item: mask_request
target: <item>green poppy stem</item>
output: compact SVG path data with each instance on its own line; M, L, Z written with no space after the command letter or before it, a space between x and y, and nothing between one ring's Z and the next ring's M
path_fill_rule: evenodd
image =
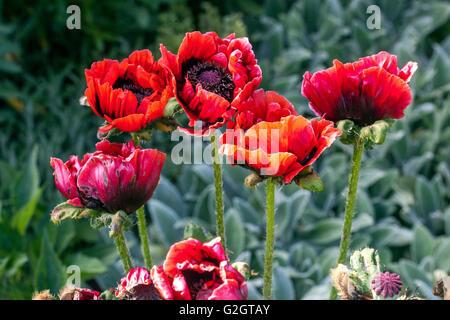
M223 192L222 171L221 166L219 152L218 153L219 145L218 139L214 134L211 136L212 150L213 163L214 173L215 191L216 209L216 216L217 234L221 239L221 243L225 253L226 251L226 244L224 222L224 215Z
M141 206L136 212L138 220L138 226L139 234L141 242L141 248L142 254L144 258L145 265L148 270L151 270L152 266L148 234L147 231L147 226L144 209L144 206ZM132 138L136 147L141 145L141 140L138 134L134 132L132 134Z
M264 275L263 296L264 300L270 300L272 291L273 264L274 239L275 223L274 219L275 207L275 187L276 183L274 178L267 179L266 194L266 208L267 212L266 233L265 263L264 270Z
M344 225L341 238L339 254L337 264L345 264L346 258L350 243L352 222L354 215L354 210L356 198L358 181L361 162L364 147L364 143L359 138L354 144L352 164L351 169L349 181L349 185L347 199L345 209ZM336 288L332 287L330 296L330 300L337 300L337 292Z
M141 241L141 248L145 263L146 268L151 271L152 265L151 256L147 231L147 227L144 209L144 205L137 210L138 226L139 234Z
M122 228L120 228L117 235L114 237L115 243L121 259L125 273L126 275L133 267L130 255L127 247L125 238L124 233Z

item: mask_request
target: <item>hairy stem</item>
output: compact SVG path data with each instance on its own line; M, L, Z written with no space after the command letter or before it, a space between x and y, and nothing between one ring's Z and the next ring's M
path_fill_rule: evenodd
M218 138L213 134L211 138L212 146L212 151L214 174L215 189L216 211L216 216L217 234L221 239L221 243L225 252L226 252L226 244L224 224L224 215L223 192L223 187L221 166L219 154L218 150L219 148Z
M114 237L115 243L121 259L125 273L126 275L133 267L130 255L127 247L126 242L124 235L123 229L121 228L116 236Z
M364 143L359 139L354 144L352 164L351 169L349 181L349 185L347 199L345 209L344 225L341 238L339 254L337 264L345 264L346 259L348 250L350 243L352 222L354 215L354 210L356 198L358 181L361 162L364 147ZM330 300L337 300L337 292L336 288L332 287L330 296Z
M264 300L270 300L271 298L272 287L273 267L274 236L275 222L274 223L275 203L275 182L274 178L267 179L266 200L267 219L266 226L266 239L265 258L264 275L263 296Z
M149 244L147 231L147 227L144 209L144 205L137 210L138 226L139 234L141 242L141 248L145 263L146 268L151 271L152 265L152 264Z
M152 266L150 250L149 242L148 238L147 227L144 209L144 206L141 206L136 212L138 220L138 227L141 244L141 248L145 263L146 268L151 271ZM133 132L132 134L132 138L136 147L140 145L140 139L139 135Z

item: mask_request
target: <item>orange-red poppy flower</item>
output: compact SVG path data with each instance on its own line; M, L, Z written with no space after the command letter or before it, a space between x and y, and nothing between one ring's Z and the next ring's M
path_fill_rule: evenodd
M391 118L398 119L404 116L404 109L410 104L412 99L409 81L417 69L417 62L408 62L401 70L397 66L397 57L386 52L381 52L377 54L362 58L355 62L343 64L337 60L333 61L334 66L325 70L317 72L312 75L308 72L305 73L302 88L302 94L310 100L309 106L318 115L334 122L345 119L349 119L362 126L370 125L377 120L384 118Z
M177 55L172 54L161 44L161 52L162 56L160 61L170 72L172 76L172 86L175 90L176 96L178 101L185 111L190 120L189 126L194 127L199 120L203 122L200 132L196 132L191 128L178 128L190 134L202 135L210 133L210 129L221 127L234 115L236 106L252 94L261 82L262 75L248 38L235 38L234 33L222 39L214 32L205 33L195 32L187 33L179 48Z
M337 136L341 134L340 130L333 127L333 122L326 120L308 120L301 116L288 116L276 122L260 122L247 130L228 130L220 138L221 146L219 151L228 157L232 165L239 164L252 169L262 176L282 176L284 183L291 183L294 177L298 175L301 171L314 162L324 150L332 144Z
M109 124L98 130L103 133L115 128L121 131L131 132L141 130L150 122L163 116L164 108L167 102L173 95L173 90L169 84L168 72L153 57L149 50L134 51L128 58L121 61L106 59L92 64L91 68L85 70L87 85L85 93L90 106L95 113L106 120Z
M229 121L227 125L228 128L248 130L252 126L262 121L267 121L269 122L278 121L282 118L291 115L298 115L293 105L284 97L273 91L264 91L263 89L255 90L250 97L244 101L241 102L237 107L237 112L234 121Z

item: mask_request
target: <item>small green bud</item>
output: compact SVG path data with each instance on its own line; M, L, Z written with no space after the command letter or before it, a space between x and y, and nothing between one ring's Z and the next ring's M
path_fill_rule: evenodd
M360 136L361 138L374 144L380 144L384 143L387 134L389 130L393 123L393 119L384 119L376 121L371 125L362 128L360 132Z
M352 144L356 141L357 137L357 128L353 121L348 119L346 119L337 122L336 127L343 133L340 137L340 141L345 144Z
M306 169L310 173L304 174L300 174L300 175L296 177L295 181L298 186L302 189L303 189L314 192L320 192L322 191L324 187L323 183L317 173L313 172L309 167Z
M175 97L169 99L165 107L164 106L163 115L165 117L172 117L178 112L182 109L181 105L180 105Z
M264 180L261 176L255 173L252 173L246 177L244 182L247 187L252 188L253 188L258 184Z

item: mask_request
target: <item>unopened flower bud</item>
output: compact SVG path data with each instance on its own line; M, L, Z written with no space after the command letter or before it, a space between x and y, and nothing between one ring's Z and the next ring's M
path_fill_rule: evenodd
M263 179L262 177L255 173L252 173L246 177L245 180L245 185L250 188L254 188L256 185L263 181Z

